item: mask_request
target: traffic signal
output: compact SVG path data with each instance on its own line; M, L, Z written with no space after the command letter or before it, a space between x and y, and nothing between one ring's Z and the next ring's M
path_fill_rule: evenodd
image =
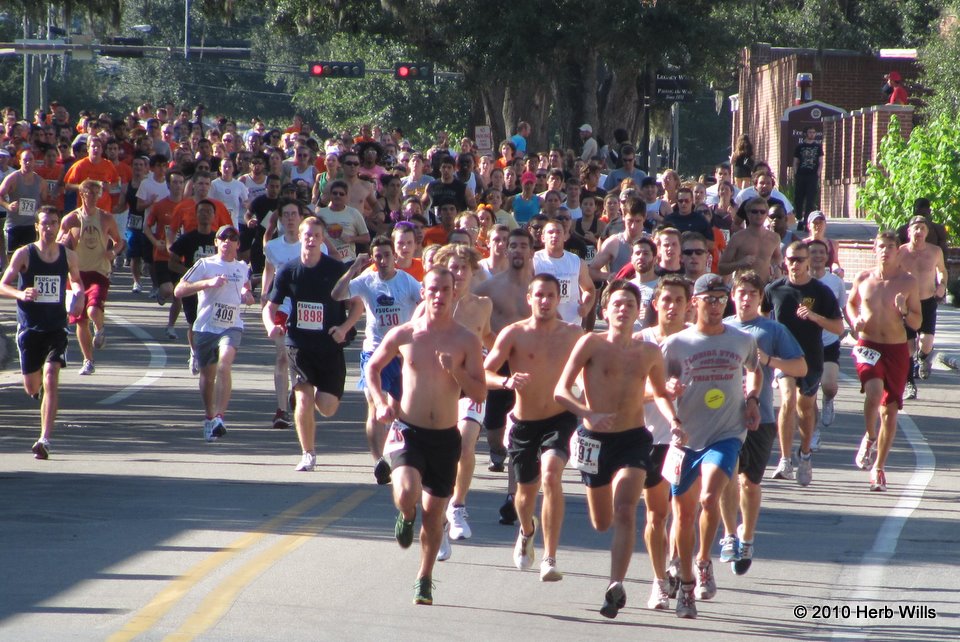
M400 80L433 80L434 71L432 63L399 62L394 64L394 78Z
M311 76L319 78L362 78L365 74L365 65L364 61L317 61L309 63L308 71Z
M144 54L143 47L145 43L143 38L135 37L115 37L105 38L98 47L99 55L117 58L143 58Z

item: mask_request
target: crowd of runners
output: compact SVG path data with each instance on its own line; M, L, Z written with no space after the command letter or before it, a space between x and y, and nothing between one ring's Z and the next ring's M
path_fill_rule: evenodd
M613 532L609 580L599 612L612 619L626 603L624 583L635 547L638 505L646 504L644 539L654 576L648 607L696 618L697 603L716 596L713 546L722 525L719 560L741 576L751 567L764 478L775 444L781 457L770 477L810 486L821 429L834 423L842 337L853 335L853 358L864 395L864 435L853 463L867 471L870 491L886 491L885 467L903 402L930 373L938 299L945 294L945 233L922 198L902 231L877 234L874 267L855 276L848 294L822 211L795 212L764 163L754 162L748 180L720 162L710 187L667 170L653 178L637 168L632 144L599 145L589 124L581 126L582 152L527 149L527 122L493 154L481 154L466 137L453 146L444 134L430 150L415 151L399 132L370 128L321 137L299 118L285 130L206 119L203 111L145 104L125 119L84 113L77 122L56 102L28 124L6 109L0 164L6 264L0 295L17 300L18 344L25 391L41 402L41 433L32 450L37 460L49 458L70 323L82 352L81 376L95 376L98 353L108 339L108 294L116 274L130 270L133 291L160 304L167 325L160 340L179 341L180 316L185 317L190 372L198 376L204 441L226 437L232 371L246 331L240 307L260 301L262 328L273 341L276 407L265 412L274 428L295 428L301 451L296 471L315 470L317 418L337 413L349 369L358 368L367 406L365 431L377 484L393 486L398 544L411 546L419 507L421 552L414 602L432 604L434 565L452 556L451 542L472 537L467 507L481 433L486 433L490 471L506 473L501 523L519 525L512 561L521 570L533 567L540 538L540 580L560 581L560 536L564 518L563 471L569 464L581 473L592 527ZM364 319L360 364L348 364L344 353Z

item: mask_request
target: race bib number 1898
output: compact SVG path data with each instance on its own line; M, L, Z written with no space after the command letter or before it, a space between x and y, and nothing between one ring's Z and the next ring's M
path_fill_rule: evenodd
M297 323L296 328L304 330L323 330L323 304L303 301L297 301Z

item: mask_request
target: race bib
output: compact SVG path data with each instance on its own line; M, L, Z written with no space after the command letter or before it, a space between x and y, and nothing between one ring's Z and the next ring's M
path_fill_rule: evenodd
M28 198L22 198L18 200L18 214L22 216L34 216L37 210L37 203L36 199Z
M402 421L395 420L389 429L383 452L386 455L390 455L403 449L405 444L403 429L407 427Z
M400 324L400 308L396 307L377 307L376 314L378 325L385 330Z
M875 365L881 356L881 353L876 350L859 345L853 349L852 354L858 364Z
M55 195L59 184L57 180L47 180L46 182L48 193L51 197Z
M593 260L596 256L597 252L597 248L594 246L587 246L586 254L586 258L585 260L589 262Z
M214 307L212 319L213 325L224 328L230 328L234 327L238 312L238 306L218 302L214 302Z
M306 330L323 330L323 318L324 308L323 304L303 301L297 301L297 321L296 328Z
M127 229L142 231L143 227L144 219L143 215L130 213L127 220Z
M681 448L671 444L667 452L663 465L661 473L663 478L671 484L676 485L679 483L682 467L685 455L685 451Z
M599 456L601 448L601 442L597 440L582 435L576 430L571 437L571 455L574 467L583 472L590 474L597 474L599 470Z
M34 289L36 293L35 303L60 303L61 276L57 275L34 275Z

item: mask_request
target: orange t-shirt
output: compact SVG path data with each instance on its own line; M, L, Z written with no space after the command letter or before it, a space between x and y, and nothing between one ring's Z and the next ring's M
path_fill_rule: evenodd
M166 249L166 233L165 228L169 226L172 230L176 229L173 223L173 217L175 208L180 202L174 202L168 197L155 202L150 208L146 221L147 228L150 228L155 238L162 242L163 249L154 247L153 252L154 260L165 262L169 260L170 256Z
M424 229L423 246L426 247L437 244L444 245L448 242L448 233L442 225L438 225Z
M196 216L196 201L192 198L184 198L180 203L175 206L171 218L171 229L176 230L182 228L183 233L196 230L198 226ZM215 206L216 213L214 222L212 227L216 231L223 225L233 225L232 217L223 203L215 199L208 198Z
M405 268L399 266L396 268L409 274L419 282L422 282L425 275L425 270L421 258L413 258L411 265ZM370 268L374 273L378 271L376 264L374 262Z
M59 184L64 172L62 165L56 164L52 167L40 166L34 170L47 184L48 195L57 194L49 203L55 206L62 212L64 205L64 200L63 191Z
M120 177L120 181L123 185L123 188L111 193L114 210L126 197L126 186L132 181L132 166L122 161L117 161L113 163Z
M105 158L96 163L92 162L88 156L75 162L69 169L64 178L66 184L78 185L88 179L100 181L112 184L120 181L120 177L113 163ZM95 205L101 209L112 212L112 199L109 189L105 189Z

